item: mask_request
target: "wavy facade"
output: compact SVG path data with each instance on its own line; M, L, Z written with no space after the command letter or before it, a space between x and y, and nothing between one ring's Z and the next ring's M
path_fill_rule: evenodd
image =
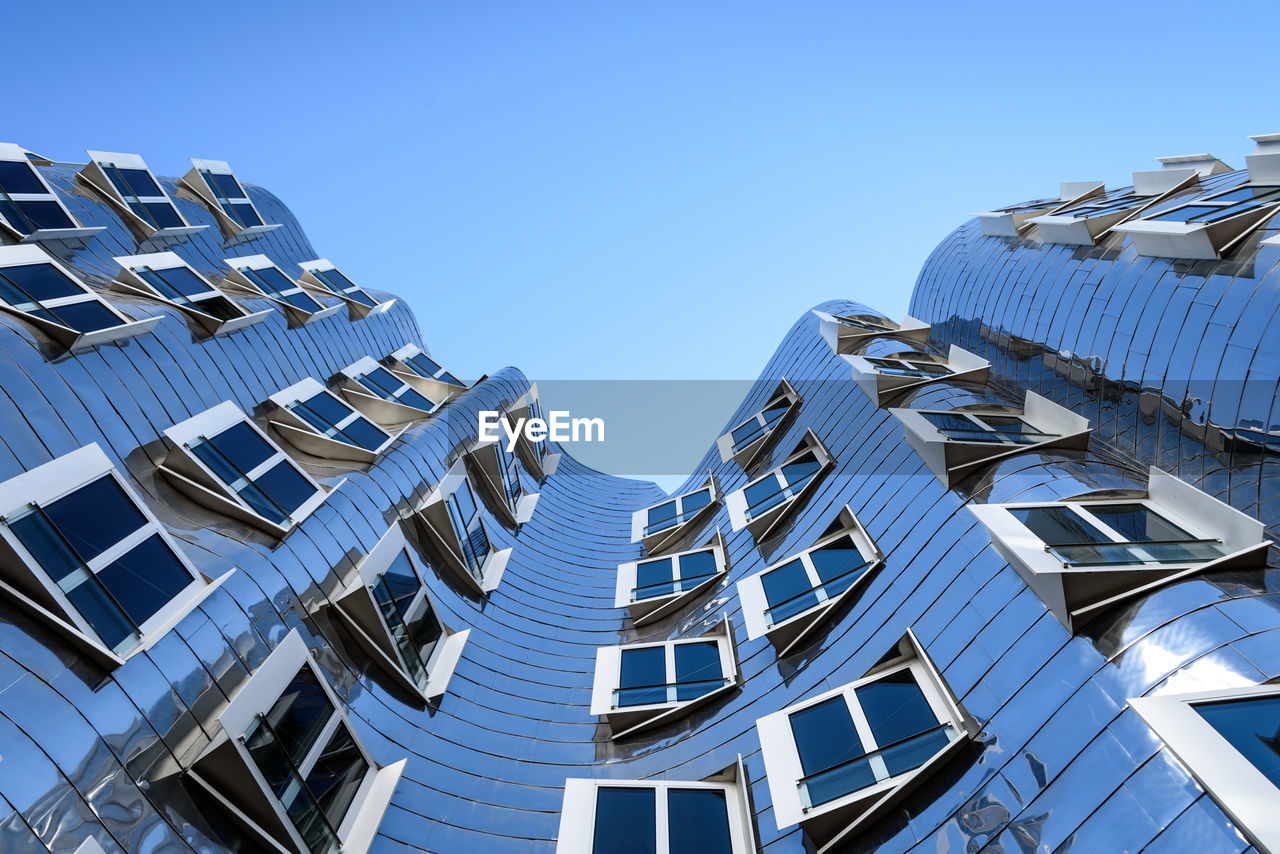
M1274 631L1280 622L1266 542L1245 516L1276 524L1267 484L1268 416L1277 390L1263 345L1274 253L1257 230L1225 260L1188 262L1139 257L1118 231L1091 249L1046 244L1033 232L985 236L977 220L961 227L929 258L901 327L856 302L828 302L798 319L732 420L689 481L676 508L656 486L608 476L526 444L516 462L476 443L481 410L531 412L532 386L510 367L468 385L420 375L384 396L354 378L382 366L405 372L426 345L408 306L368 282L371 307L305 270L329 271L287 208L260 187L218 189L222 165L159 183L181 222L129 213L146 193L111 195L112 156L91 152L100 168L33 161L51 195L75 221L39 244L55 260L144 332L95 345L24 317L20 304L0 316L0 482L12 483L95 443L198 576L189 608L132 642L107 643L102 621L68 628L68 596L41 595L19 537L35 507L57 521L29 481L6 514L0 616L0 851L152 851L327 850L323 829L295 838L280 805L300 779L330 805L346 791L343 750L299 750L278 779L265 774L264 731L286 746L292 736L275 698L322 695L263 681L287 654L309 656L375 770L331 828L343 851L774 851L1247 851L1268 839L1132 699L1261 685L1280 674ZM1113 504L1145 501L1195 516L1206 537L1130 537L1051 573L1001 543L1000 505L1056 502L1084 495ZM379 628L374 573L390 532L402 532L457 661L418 682ZM238 470L240 484L262 481L261 467L295 464L321 488L306 511L222 493L196 449L212 435L207 413L230 402L284 453ZM169 251L234 302L221 325L150 292L114 258ZM313 435L266 402L310 378L387 431L362 449L341 439L355 422ZM670 676L642 703L625 697L653 686L630 679L626 647L675 640L706 648L709 638L731 658ZM850 686L863 749L850 751L835 717L792 780L802 724L777 715ZM591 783L641 781L662 798L655 832L642 794L624 811L627 847L608 847L614 814ZM910 725L915 694L891 690L881 719L870 697L904 671L925 686L939 726ZM783 601L760 576L804 553L815 589ZM988 418L942 451L932 423L918 412L969 412ZM272 265L299 286L298 295L250 290ZM476 492L477 517L458 510L465 537L449 540L460 489ZM355 808L377 799L378 780L392 780L365 838ZM991 441L999 412L1025 418L1017 440ZM2 208L12 245L42 224ZM837 577L811 553L847 536ZM645 584L660 609L627 604ZM1204 490L1180 492L1149 465ZM677 554L680 576L653 563ZM1216 173L1210 191L1243 175Z

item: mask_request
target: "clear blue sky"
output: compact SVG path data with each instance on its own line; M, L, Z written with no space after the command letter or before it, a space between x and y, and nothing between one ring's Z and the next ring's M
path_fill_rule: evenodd
M317 249L359 282L399 292L414 305L433 353L469 378L514 363L534 378L755 378L787 328L810 305L832 297L853 297L900 316L920 265L933 246L973 211L1054 193L1060 180L1104 179L1118 185L1162 155L1207 151L1241 167L1253 133L1280 131L1273 47L1280 11L1275 3L1039 3L667 2L232 2L213 4L134 2L106 15L100 5L49 2L8 8L3 138L58 159L79 160L85 148L139 152L159 174L182 175L191 156L229 160L242 180L270 187L297 213Z

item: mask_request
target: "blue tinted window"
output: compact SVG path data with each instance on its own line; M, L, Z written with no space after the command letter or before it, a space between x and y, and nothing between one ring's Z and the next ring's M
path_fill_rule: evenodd
M261 287L266 293L276 295L299 287L273 266L262 269L241 268L241 272Z
M287 515L291 514L315 494L315 488L300 472L287 462L283 462L273 467L255 480L255 485L267 495L275 505Z
M671 501L649 509L648 514L648 522L649 526L656 526L668 523L676 517L676 501Z
M619 687L623 689L667 684L664 647L648 647L637 649L625 649L621 651Z
M680 559L680 574L682 579L699 578L713 575L716 571L716 561L714 553L710 551L699 551L683 555Z
M48 518L82 560L87 562L148 523L145 518L114 477L106 475L67 496L47 505L43 509Z
M714 642L704 643L682 643L674 647L677 690L676 699L682 701L696 698L721 686L723 678L718 645Z
M854 581L858 575L851 571L864 566L866 562L850 537L844 537L810 552L810 558L819 577L823 581L828 595L834 596Z
M783 477L787 484L793 486L801 484L819 469L819 464L815 456L811 454L807 454L794 461L783 465L781 470Z
M403 404L428 412L434 408L434 403L420 393L413 389L409 388L402 391L396 399Z
M67 599L90 626L105 646L117 652L123 652L138 636L137 630L124 613L95 577L91 576L66 592Z
M217 196L222 199L234 199L247 198L247 194L243 190L234 176L230 174L214 173L202 169L202 174Z
M0 279L7 280L11 287L33 300L42 302L63 297L78 295L86 293L81 287L50 264L31 264L4 267L0 268Z
M743 492L746 502L753 515L757 516L772 507L780 503L784 497L775 475L770 474L759 481L746 487Z
M58 203L52 200L29 200L27 201L4 201L0 212L13 227L25 234L40 230L76 228L75 224Z
M244 228L249 228L262 225L262 222L251 204L243 202L241 203L223 203L222 208L232 219Z
M904 669L856 689L855 693L878 745L885 746L905 739L936 726L938 721L910 670Z
M1091 505L1087 508L1095 517L1118 532L1124 540L1132 542L1143 542L1193 539L1190 534L1145 506L1140 504L1118 504L1114 505Z
M291 305L304 311L315 313L321 310L325 307L301 291L298 291L279 298Z
M0 191L11 195L22 194L47 194L48 190L43 186L30 163L11 161L0 161Z
M370 451L376 451L388 440L389 435L363 417L359 417L340 430L342 438L350 443Z
M813 585L805 571L802 561L797 558L761 576L761 583L770 607L767 615L771 624L776 624L805 611L819 603L817 595L812 591Z
M676 591L673 581L673 566L671 557L658 560L639 562L636 568L636 598L641 599L667 595Z
M176 228L185 227L185 224L173 206L167 202L144 202L143 206L147 214L144 218L153 224L157 229Z
M134 624L141 625L171 601L193 581L192 577L159 535L153 535L121 557L98 572L98 578Z
M681 512L683 517L687 519L693 511L710 504L710 492L706 489L683 496L681 500Z
M165 195L146 169L120 168L110 165L104 165L104 169L113 184L123 197L129 198L158 197Z
M716 789L668 789L669 854L732 854L732 845L725 791Z
M1042 541L1050 545L1059 545L1083 543L1103 543L1111 541L1098 528L1070 510L1060 507L1035 507L1031 508L1011 508L1010 513Z
M638 787L601 787L597 789L592 854L654 854L656 850L656 793L654 789Z
M789 720L804 775L811 775L825 770L862 755L866 752L858 734L844 696L837 696L823 702L791 714Z
M84 301L46 309L59 323L80 333L87 333L122 325L123 321L115 315L103 304L96 300Z
M1280 786L1280 696L1261 696L1251 698L1201 703L1192 706L1203 718L1273 784Z
M245 474L276 454L276 449L246 422L242 421L206 440L209 444L220 453L239 475Z

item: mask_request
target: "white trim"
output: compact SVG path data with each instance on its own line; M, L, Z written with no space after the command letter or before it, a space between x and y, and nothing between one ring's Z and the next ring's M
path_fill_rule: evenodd
M25 149L13 143L0 143L0 161L21 163L26 165L44 191L39 193L4 193L12 202L19 205L24 202L54 202L66 217L71 226L67 228L41 228L25 233L17 223L9 223L4 215L0 213L0 224L11 231L13 237L22 243L69 241L83 244L106 227L86 227L73 215L42 173L32 161Z
M801 406L802 398L784 377L777 385L760 409L750 416L727 430L717 439L717 446L722 462L733 460L746 470L780 437ZM753 423L764 430L739 448L732 434ZM763 414L774 405L783 401L787 402L787 408L769 424Z
M693 530L717 508L721 499L715 478L710 474L702 486L674 496L670 496L647 507L636 510L632 513L631 543L643 543L650 555L656 555L665 547L678 540L683 533ZM649 511L674 502L677 510L673 525L647 533ZM709 493L709 500L686 517L683 507L685 498L705 491Z
M111 202L133 232L145 239L164 243L185 241L193 234L205 229L206 225L191 225L140 155L134 154L86 150L90 162L77 174ZM142 204L168 204L181 225L159 228L133 211L124 195L111 180L106 171L107 167L145 171L159 191L159 195L129 197Z
M306 377L298 382L269 396L268 400L276 407L273 413L279 420L271 419L270 424L287 440L301 451L317 456L371 462L383 454L402 434L403 430L393 433L383 428L312 377ZM333 427L341 430L361 419L385 436L384 440L376 449L368 449L320 431L316 426L293 410L293 405L301 405L323 394L349 413Z
M628 609L635 627L668 616L687 602L701 595L723 578L728 568L722 533L718 529L707 545L619 564L616 578L615 607ZM695 576L698 584L689 588L633 601L632 594L636 587L640 564L662 561L672 561L672 585L682 580L680 566L684 558L690 555L710 552L715 564L714 572L705 576Z
M259 297L265 298L277 304L285 315L299 325L308 325L331 316L341 310L343 303L327 306L308 293L267 256L260 254L223 259L229 270L226 281L242 290ZM267 291L243 271L259 272L268 269L274 270L292 286L276 292ZM313 310L294 305L283 298L301 294L318 307Z
M655 818L656 854L669 854L669 832L667 820L668 801L664 795L671 789L698 789L723 791L725 796L726 815L733 854L755 854L754 836L749 820L749 805L744 803L742 787L736 782L595 779L567 778L565 788L555 854L591 854L594 844L597 791L601 788L634 788L655 790Z
M765 540L779 527L816 487L835 464L835 460L813 430L807 430L801 440L787 456L775 466L725 497L725 504L728 511L732 530L748 529L758 542ZM783 500L756 515L749 516L751 509L747 502L746 490L771 479L783 496ZM782 473L785 466L808 454L812 454L818 464L817 470L796 490L795 484L787 483Z
M166 251L128 256L116 256L112 259L122 267L121 272L112 286L127 293L140 294L172 306L198 322L207 331L216 336L235 332L264 320L274 309L252 313L237 301L216 286L174 252ZM166 270L182 268L207 285L207 291L193 295L185 295L192 305L184 305L165 296L138 272L142 267L160 275ZM203 310L203 303L218 298L223 299L241 314L240 318L223 320Z

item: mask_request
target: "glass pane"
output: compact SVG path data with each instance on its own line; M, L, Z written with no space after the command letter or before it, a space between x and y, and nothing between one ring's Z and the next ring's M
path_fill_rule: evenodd
M58 203L52 200L29 200L15 202L23 217L35 230L50 229L65 229L73 228L77 226Z
M267 718L259 717L245 735L245 746L271 790L279 799L289 819L298 831L308 850L314 854L329 854L336 851L338 843L335 835L327 823L319 806L311 795L311 791L300 778L296 764L283 747Z
M291 305L304 311L313 313L323 310L324 306L302 291L297 291L293 293L278 297L283 301Z
M390 436L362 416L343 427L340 435L352 444L370 451L375 451L383 445Z
M50 264L34 264L0 267L0 275L29 298L36 301L46 301L59 298L84 294L86 291Z
M789 720L803 773L807 776L832 768L864 754L865 749L858 735L844 696L836 696L813 706L791 714ZM868 772L868 785L875 777ZM814 803L823 802L815 798Z
M396 398L399 402L426 412L430 412L435 406L433 402L417 391L411 388L406 388Z
M816 606L820 601L812 589L813 585L806 572L801 560L795 559L761 576L761 583L767 600L770 606L765 615L768 624L774 625Z
M192 306L191 302L186 295L173 286L156 271L144 267L135 269L134 272L157 292L160 296L185 306Z
M596 803L592 854L656 854L656 794L654 789L638 787L598 787L596 794Z
M333 426L351 415L353 410L329 393L323 391L298 404L298 413L315 426L325 428Z
M215 296L200 300L194 304L196 309L222 321L228 321L237 319L246 315L230 300L221 296Z
M243 227L248 228L259 226L263 224L252 205L248 203L234 203L226 206L230 208L229 212L236 221Z
M139 638L136 629L120 607L108 594L96 578L90 577L65 593L71 604L85 620L107 648L122 654Z
M247 473L276 454L275 448L246 422L243 421L205 440L215 449L241 474Z
M1189 206L1179 207L1163 213L1143 218L1149 221L1169 221L1184 222L1194 217L1216 212L1220 208L1216 206L1190 205Z
M1259 696L1259 697L1194 704L1192 708L1202 717L1274 785L1280 786L1280 696Z
M31 233L35 227L26 221L25 217L15 203L0 196L0 216L12 227L24 235ZM0 296L4 296L4 290L0 288ZM13 302L6 295L6 301Z
M395 395L405 384L397 379L386 370L379 367L362 376L360 380L366 387L376 391L385 399L394 399Z
M37 509L26 515L8 522L9 528L53 582L60 585L65 578L83 565L83 561L77 556L71 546L42 511Z
M674 647L676 679L676 700L681 701L694 699L721 687L724 681L718 645L714 642L681 643Z
M81 560L87 562L147 524L145 517L113 477L108 474L43 508L49 519L74 550Z
M130 195L138 198L164 196L163 192L147 170L143 169L109 167L107 171L113 183L123 195Z
M1144 505L1138 504L1122 504L1108 505L1088 504L1087 511L1120 534L1122 539L1129 542L1145 542L1195 539L1191 534Z
M851 537L843 537L835 541L810 552L810 558L819 577L824 582L823 587L829 597L837 596L855 582L862 573L855 571L868 566Z
M883 748L933 728L939 723L911 671L907 668L856 689L855 694L868 721L878 746ZM894 775L908 769L889 767L889 774Z
M0 161L0 190L10 195L19 194L47 194L48 190L43 186L30 163L14 161Z
M247 196L234 176L230 174L207 172L202 173L214 190L221 198L230 199L246 198Z
M135 625L141 626L191 584L194 579L158 534L148 538L121 557L98 572L98 579Z
M316 488L292 465L286 461L281 461L255 480L255 485L270 498L274 505L289 516L316 493Z
M807 454L794 461L783 465L781 471L784 479L787 484L795 488L801 487L821 467L815 455L811 454Z
M694 512L710 503L710 494L709 490L700 490L683 496L680 502L682 518L687 519L691 517Z
M211 290L210 285L186 267L175 267L153 272L157 277L162 279L173 289L185 295L190 296L206 293Z
M286 687L265 717L275 734L279 745L286 755L296 764L301 763L319 736L334 711L334 707L310 666L303 666Z
M776 475L771 473L757 482L746 487L744 491L744 495L748 508L748 518L755 518L784 501L783 487L779 483Z
M619 707L667 702L667 680L665 662L665 651L663 647L648 647L637 649L625 649L621 651L619 685L615 704Z
M636 572L636 586L633 599L639 600L667 595L676 592L676 586L673 582L673 563L671 557L657 560L647 561L637 563Z
M712 551L699 551L683 555L679 559L680 576L682 580L701 579L715 574L717 568L715 556Z
M732 844L725 791L718 789L668 789L669 854L732 854Z
M346 726L340 723L332 737L319 756L312 770L306 777L306 784L332 827L339 827L370 767Z
M95 299L92 299L46 309L60 324L83 334L123 325L125 321L115 315L101 302Z
M410 357L406 363L415 368L417 372L423 376L434 378L441 370L441 366L424 354L420 353Z
M146 217L159 229L185 227L185 224L174 207L169 202L146 202L142 204L150 216Z
M299 287L274 266L267 268L252 270L242 270L250 279L260 284L268 294L279 294Z
M1099 529L1071 510L1064 507L1033 507L1031 508L1011 508L1010 513L1036 536L1048 545L1092 543L1105 543L1111 541Z
M676 503L674 500L648 509L648 530L660 530L672 524L677 512Z

